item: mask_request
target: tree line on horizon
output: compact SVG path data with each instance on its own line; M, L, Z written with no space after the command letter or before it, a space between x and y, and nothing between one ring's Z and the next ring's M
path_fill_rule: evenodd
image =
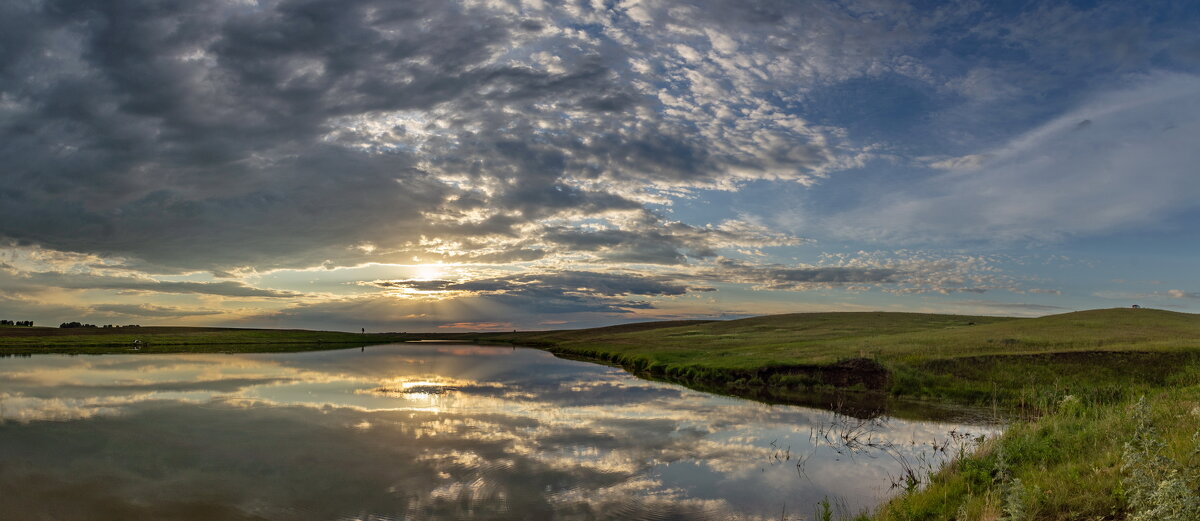
M31 327L35 324L32 320L26 321L0 320L0 326L12 326L27 327Z
M59 328L103 328L107 329L116 328L137 328L142 326L136 324L122 325L116 325L108 324L101 326L90 324L81 323L76 321L66 322L60 324ZM33 325L31 321L29 325Z

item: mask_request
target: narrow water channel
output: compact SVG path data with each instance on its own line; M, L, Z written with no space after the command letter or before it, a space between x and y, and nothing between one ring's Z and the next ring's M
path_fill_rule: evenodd
M0 519L113 520L189 519L350 520L602 519L625 520L747 520L812 519L815 505L824 499L851 514L874 507L900 490L910 473L920 476L999 429L993 426L911 421L890 418L856 419L825 410L765 404L693 391L679 386L639 379L615 368L557 358L538 350L443 344L410 344L288 354L37 356L0 359Z

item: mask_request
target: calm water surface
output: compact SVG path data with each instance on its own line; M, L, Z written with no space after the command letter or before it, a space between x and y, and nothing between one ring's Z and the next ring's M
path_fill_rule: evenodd
M410 344L291 354L41 356L0 358L0 519L123 520L158 519L382 520L403 519L647 519L713 520L811 518L816 503L826 497L854 513L876 505L897 492L893 487L908 468L920 472L951 457L972 436L996 434L997 428L891 419L857 420L821 410L772 405L696 392L677 386L637 379L618 369L561 359L537 350L439 344Z

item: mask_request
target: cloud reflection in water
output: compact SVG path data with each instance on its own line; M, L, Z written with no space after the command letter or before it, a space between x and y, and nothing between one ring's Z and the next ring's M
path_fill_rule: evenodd
M407 345L309 353L241 355L40 356L0 360L0 495L22 499L0 505L0 518L25 518L54 506L57 519L96 519L97 512L113 512L113 519L391 519L778 519L781 511L805 514L823 497L842 498L855 511L887 498L891 479L901 471L894 458L873 450L847 451L823 442L814 433L827 431L835 415L827 411L762 404L696 392L672 385L636 379L617 369L560 359L536 350L449 345ZM909 459L946 457L930 448L952 430L992 434L992 428L891 420L870 425L870 439Z

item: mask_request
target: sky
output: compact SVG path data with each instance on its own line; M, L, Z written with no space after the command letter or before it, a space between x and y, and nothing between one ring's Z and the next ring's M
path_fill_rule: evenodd
M19 0L0 3L0 318L54 325L63 321L387 331L556 329L659 319L734 318L772 313L871 310L1026 316L1132 305L1200 313L1200 3L1192 1L962 2L827 1L391 0Z

